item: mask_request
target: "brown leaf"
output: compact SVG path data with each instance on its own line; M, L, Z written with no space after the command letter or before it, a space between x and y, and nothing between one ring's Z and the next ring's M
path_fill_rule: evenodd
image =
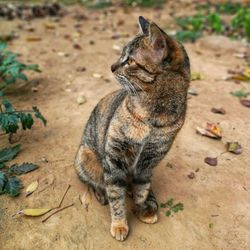
M211 109L211 112L218 114L224 114L222 115L226 114L226 113L225 109L221 107L222 108L218 108L214 107Z
M202 134L200 135L206 136L211 138L215 138L216 140L217 136L207 130L203 128L197 127L196 129L197 133Z
M243 106L250 108L250 100L245 99L241 99L240 102Z
M41 37L37 36L28 36L27 38L26 36L26 40L29 42L33 42L40 41L43 39Z
M192 172L186 176L188 176L188 178L193 179L195 178L195 174Z
M211 166L217 166L218 160L217 162L217 158L207 157L204 159L204 162Z
M216 138L221 139L222 135L220 126L216 124L212 123L207 123L206 130L210 132L216 136Z
M75 43L74 45L73 43L73 48L79 50L83 49L82 48L79 44Z
M242 146L237 142L227 142L227 151L231 152L235 154L241 154L242 152Z

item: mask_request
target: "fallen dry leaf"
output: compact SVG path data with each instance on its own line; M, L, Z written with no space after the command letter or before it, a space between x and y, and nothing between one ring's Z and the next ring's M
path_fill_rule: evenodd
M222 108L218 108L214 107L211 109L211 112L218 114L224 114L222 115L226 114L226 113L225 109L221 107Z
M28 36L27 38L26 36L26 41L31 42L41 41L43 39L41 37L37 36Z
M75 43L74 45L73 43L73 48L78 50L82 50L82 48L79 44Z
M243 106L250 108L250 100L246 99L241 99L240 102Z
M45 24L44 22L44 27L47 29L55 29L56 28L55 24L50 22L46 22Z
M220 126L216 124L212 123L207 123L206 130L210 132L216 136L216 138L221 139L222 135Z
M193 179L195 178L195 174L192 172L186 176L188 176L188 178Z
M217 158L207 157L204 159L204 162L211 166L217 166L218 160L217 162Z
M38 181L39 180L37 180L33 182L27 187L26 192L26 197L30 195L37 189L39 184Z
M242 146L237 142L227 142L227 151L231 152L235 154L241 154L242 152Z
M208 137L217 139L217 136L212 133L206 129L199 127L197 127L196 130L196 132L204 136L207 136Z
M51 212L51 208L35 208L31 209L24 209L20 211L19 211L15 214L23 214L27 216L30 216L35 217L43 215L49 212L50 210Z
M229 79L239 81L250 81L250 67L247 67L249 68L245 68L243 71L242 69L238 70L228 70L228 73L233 75L230 77L229 78Z
M79 196L80 201L83 206L86 210L88 213L89 204L91 203L92 197L91 192L87 189L82 196Z
M188 89L188 94L195 96L199 96L198 95L197 91L191 88Z
M200 80L204 79L204 77L202 73L198 72L191 72L191 81Z

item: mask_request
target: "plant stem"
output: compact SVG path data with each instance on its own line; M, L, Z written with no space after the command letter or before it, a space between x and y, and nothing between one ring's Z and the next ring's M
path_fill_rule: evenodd
M71 204L66 206L59 209L52 213L44 219L42 220L43 224L45 222L51 217L55 214L61 211L74 205L74 203Z

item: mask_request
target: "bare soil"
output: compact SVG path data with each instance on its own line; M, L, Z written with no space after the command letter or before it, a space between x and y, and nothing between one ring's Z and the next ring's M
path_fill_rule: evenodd
M0 197L0 249L6 250L51 249L104 249L184 249L250 249L250 134L249 109L241 105L236 97L230 96L230 92L249 86L245 83L238 84L221 79L227 75L227 70L246 66L245 60L233 56L237 52L247 50L246 45L241 41L234 42L224 37L204 37L194 44L185 44L192 64L192 70L203 73L205 79L191 82L191 88L197 90L198 96L190 96L186 121L169 154L154 171L153 188L159 202L165 202L169 197L184 204L184 210L171 217L165 217L165 209L159 208L159 222L151 226L138 221L132 213L129 199L128 214L131 233L125 242L118 242L109 235L110 219L108 206L102 207L93 197L88 213L79 202L79 195L83 194L85 188L76 175L72 163L79 144L84 126L94 106L103 96L119 87L115 81L109 67L117 58L119 53L113 48L114 44L121 47L138 32L137 19L140 14L153 20L164 28L173 26L174 22L167 7L158 10L133 8L132 10L112 9L90 11L79 6L68 8L68 14L57 22L52 22L56 29L48 28L49 19L37 19L28 23L24 21L1 22L1 29L15 29L20 37L9 44L10 48L21 53L21 59L25 62L38 63L43 71L41 74L33 73L28 75L33 81L27 85L18 87L17 91L11 91L8 97L12 100L17 108L27 109L34 105L39 107L48 120L47 128L38 121L32 130L24 133L21 139L22 151L13 162L34 162L39 164L39 169L21 177L25 189L34 180L39 179L42 183L54 179L54 183L42 192L37 191L27 198L23 192L18 198ZM43 223L41 217L31 218L11 215L24 208L57 206L68 184L72 185L66 197L63 205L74 203L74 206L64 210ZM228 141L239 141L243 148L243 152L240 156L227 153L220 156L218 166L214 167L204 164L204 158L208 156L215 157L225 150L224 144ZM219 141L198 135L194 129L198 126L205 126L207 122L219 122L223 130L223 139ZM213 106L222 106L226 111L225 115L214 114L210 111ZM81 94L86 97L87 102L79 106L76 100ZM73 17L77 14L83 14L88 18L79 22ZM0 147L9 147L7 138L1 137ZM178 5L171 14L189 11ZM31 36L41 37L40 41L27 42L26 38ZM115 29L125 37L111 39ZM194 180L187 177L192 171L196 174ZM79 44L82 49L73 48L74 43ZM31 26L35 28L32 33L26 29ZM101 78L93 77L94 72L100 74ZM22 25L24 29L17 29L18 24ZM85 66L85 71L78 70ZM36 87L38 92L31 91ZM74 27L80 23L81 27Z

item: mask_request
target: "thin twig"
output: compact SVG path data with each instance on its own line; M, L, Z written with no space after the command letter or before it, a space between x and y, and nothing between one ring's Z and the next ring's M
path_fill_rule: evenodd
M51 217L55 214L61 211L74 205L74 203L71 204L66 206L65 206L61 208L60 208L54 212L52 213L44 219L42 220L43 224L45 222Z
M71 186L70 184L69 184L60 202L58 206L58 207L55 208L60 208L67 193Z

